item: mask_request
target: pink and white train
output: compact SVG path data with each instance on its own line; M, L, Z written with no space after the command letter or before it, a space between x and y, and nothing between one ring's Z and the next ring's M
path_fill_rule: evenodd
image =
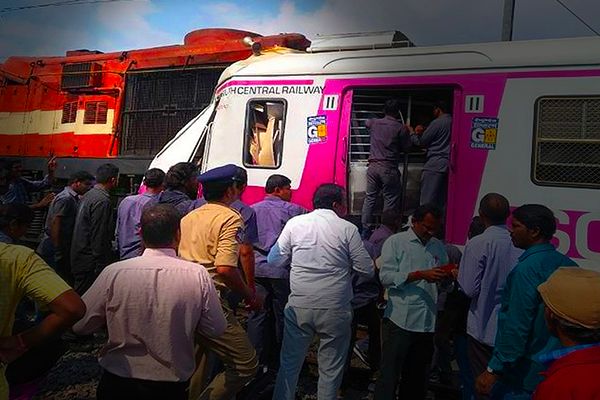
M166 170L178 161L198 162L204 170L228 163L244 166L248 171L249 185L243 199L251 204L263 198L265 181L273 172L285 175L292 179L293 201L310 208L314 189L322 183L335 182L347 188L350 214L360 214L365 188L369 138L364 123L368 118L379 116L385 99L395 97L401 99L403 118L413 125L430 121L432 104L442 98L452 106L453 125L447 206L446 237L451 244L464 245L471 217L477 214L478 200L490 191L503 193L514 207L527 203L542 203L554 210L558 220L557 247L583 265L600 270L600 38L571 39L473 44L430 47L398 47L396 41L384 48L371 44L369 49L353 49L324 40L315 42L306 52L280 48L262 52L227 68L221 76L210 105L182 129L157 155L150 166ZM418 199L420 170L424 162L424 152L415 151L407 155L405 191L404 210L411 211ZM342 37L353 44L360 41Z

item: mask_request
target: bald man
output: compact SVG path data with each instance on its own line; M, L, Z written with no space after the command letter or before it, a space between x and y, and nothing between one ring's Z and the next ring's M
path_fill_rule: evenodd
M506 222L510 213L509 202L504 196L496 193L488 193L481 199L479 207L479 216L486 229L481 235L473 237L466 245L459 269L458 281L462 290L471 300L467 323L468 345L468 351L470 366L475 378L486 369L487 364L492 355L497 325L497 317L500 306L501 293L504 287L508 275L517 262L522 252L513 245Z

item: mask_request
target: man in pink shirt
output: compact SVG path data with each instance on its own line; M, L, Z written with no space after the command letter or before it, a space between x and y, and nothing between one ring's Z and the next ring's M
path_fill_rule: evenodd
M109 336L99 355L99 362L103 369L103 374L97 389L97 399L187 399L188 382L195 369L194 348L194 337L196 332L215 337L224 333L226 323L215 287L206 269L177 257L176 252L180 238L180 215L172 205L161 204L144 209L141 219L141 235L145 250L141 256L112 264L103 270L90 289L82 297L87 307L86 316L72 328L76 334L88 334L107 325Z

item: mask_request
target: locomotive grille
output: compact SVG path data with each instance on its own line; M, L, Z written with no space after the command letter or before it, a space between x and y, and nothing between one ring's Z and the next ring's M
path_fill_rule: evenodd
M209 104L216 84L224 66L213 66L190 69L139 71L128 73L126 80L125 103L122 116L121 155L151 156L155 154L188 122Z

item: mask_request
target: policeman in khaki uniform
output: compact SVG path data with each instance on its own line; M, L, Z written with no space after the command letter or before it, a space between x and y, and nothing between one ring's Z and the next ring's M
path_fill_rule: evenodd
M258 366L256 353L247 336L225 300L229 292L237 293L243 298L250 309L257 310L262 307L262 301L244 281L238 265L240 239L243 223L241 215L229 206L239 198L241 192L240 175L240 167L230 164L207 171L198 178L202 185L204 197L207 203L186 215L181 222L181 241L179 247L179 253L182 258L201 264L209 271L219 292L223 309L228 323L224 334L216 338L198 335L197 340L199 350L196 357L198 366L191 380L189 396L190 400L205 399L231 399L255 376ZM213 351L223 363L226 370L216 376L208 386L204 387L207 371L205 351Z

